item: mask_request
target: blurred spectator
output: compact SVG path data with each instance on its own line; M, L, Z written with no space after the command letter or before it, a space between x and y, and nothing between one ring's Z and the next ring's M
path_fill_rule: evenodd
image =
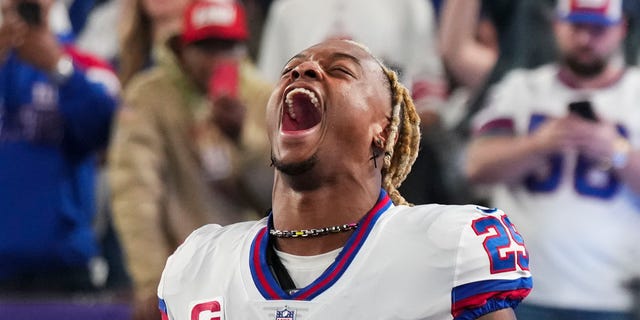
M120 80L125 88L136 73L152 65L157 58L154 54L155 49L164 45L167 39L178 32L181 28L182 14L186 5L191 0L127 0L122 4L122 20L120 24L120 53L118 57L118 66Z
M517 67L530 68L552 61L555 56L555 47L551 30L551 16L554 0L472 0L468 1L446 0L442 5L439 35L439 45L447 73L451 78L453 89L449 97L444 116L447 127L455 127L456 132L465 140L468 136L469 120L481 106L484 100L487 88L501 78L505 72Z
M447 0L443 4L438 35L440 52L442 57L446 72L449 77L449 95L441 115L443 124L447 129L454 129L466 115L469 100L484 84L488 75L494 67L499 53L497 31L493 22L482 9L482 0Z
M469 122L473 115L484 106L487 92L490 87L498 81L509 71L515 68L534 68L555 60L557 53L552 27L556 0L483 0L480 15L492 24L496 30L499 52L498 58L494 66L489 70L482 85L470 96L464 111L465 115L458 124L457 130L464 138L468 137L470 127ZM627 36L624 42L625 59L629 65L637 65L640 34L640 0L624 0L623 5L628 27ZM450 21L455 27L460 28L467 22L463 19L458 19L455 11ZM466 49L473 47L465 45L459 48L465 52L458 52L456 56L464 56L472 53ZM469 12L470 8L457 7L465 12ZM444 36L440 41L451 41ZM471 3L470 7L480 8ZM458 35L462 30L457 30ZM478 62L484 61L479 58Z
M118 17L121 0L75 0L73 1L57 1L67 4L70 23L64 27L70 31L69 39L73 39L74 46L83 51L107 61L113 66L117 52L117 33L113 32L113 27L119 17ZM110 192L108 182L106 178L106 149L99 152L96 179L96 213L93 226L104 256L108 265L109 273L105 287L109 290L116 290L122 292L128 291L130 286L130 279L124 265L121 245L113 226L110 207Z
M81 25L77 22L82 20L81 14L75 20L74 31L77 35L76 44L81 48L97 55L117 66L124 86L137 73L152 66L154 61L153 54L154 48L158 46L171 35L176 33L180 28L182 12L189 0L176 0L172 1L154 0L74 0L69 10L71 12L90 13L85 18L86 22ZM129 284L129 278L123 265L118 235L113 233L111 202L111 187L108 182L106 165L101 161L99 180L99 189L97 222L95 226L98 233L104 239L102 243L111 272L108 281L109 287L123 287ZM113 31L118 30L121 34ZM91 10L87 12L89 6Z
M136 319L158 319L156 288L166 259L192 230L206 223L224 224L258 217L269 208L273 172L269 167L269 150L265 132L265 107L272 87L262 80L246 56L244 42L248 36L243 8L235 2L193 1L185 11L183 31L180 36L170 37L166 46L158 47L157 65L134 77L125 90L124 101L110 150L109 165L114 217L127 254L129 270L133 278L136 296L134 313Z
M37 0L29 1L3 0L2 5L2 24L0 28L0 187L0 282L0 291L17 293L27 291L64 292L96 289L104 284L107 272L98 247L93 229L96 152L106 146L113 112L117 104L116 95L119 88L116 77L106 65L91 56L83 54L54 34L50 25L59 26L61 21L53 12L65 12L60 2L54 4L52 0Z
M560 0L556 12L557 18L553 26L559 52L557 61L533 70L513 70L490 91L487 107L478 114L474 121L478 134L468 149L467 172L472 182L497 184L493 197L493 204L506 210L526 240L531 256L531 267L537 275L534 288L528 300L517 309L518 320L539 319L629 319L633 299L624 286L638 271L637 244L640 240L640 152L640 110L636 107L639 99L640 71L624 64L623 43L627 30L620 0Z
M495 26L487 17L481 14L481 0L447 0L444 4L439 31L439 47L447 72L452 76L455 83L472 90L476 89L484 83L485 79L495 64L499 51L497 45Z
M463 174L461 166L467 141L466 137L459 135L457 130L461 123L467 117L469 102L484 85L487 77L495 65L499 54L497 29L494 24L481 0L447 0L442 3L438 38L440 52L449 82L449 93L441 113L441 122L447 134L439 138L444 144L449 155L446 180L451 185L450 189L457 197L448 197L458 203L481 202L485 200L477 190L473 190L468 184Z
M505 72L517 67L532 68L552 60L555 56L555 45L551 30L551 20L554 0L472 0L468 1L446 0L443 5L439 33L440 49L447 73L450 78L450 93L442 113L442 123L449 131L447 146L453 156L450 162L455 164L448 168L453 180L457 182L459 193L464 194L467 201L482 203L486 202L488 191L482 188L473 188L467 182L462 168L469 137L470 121L472 117L483 105L488 88L503 77Z

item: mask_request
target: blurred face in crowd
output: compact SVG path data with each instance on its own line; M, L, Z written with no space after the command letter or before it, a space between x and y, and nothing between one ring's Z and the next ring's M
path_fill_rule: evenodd
M152 20L159 20L172 19L177 17L181 17L184 9L190 0L141 0L145 11L150 16Z
M589 78L596 76L602 73L614 55L618 53L621 47L622 42L626 34L626 23L621 23L609 26L605 25L585 23L572 23L560 20L555 23L555 33L562 61L570 70L577 75L582 77Z
M217 39L205 39L187 45L182 48L181 57L183 67L187 73L201 91L206 93L209 79L214 68L217 64L226 61L233 61L238 62L244 57L244 51L242 45L238 41Z
M354 172L370 159L372 143L387 126L391 111L390 103L391 99L388 81L380 66L372 56L362 48L354 43L338 40L330 40L309 48L294 56L285 66L281 77L272 94L267 107L267 122L269 138L272 145L272 159L277 170L291 176L303 173L312 169L327 170L342 170L347 167L348 172Z

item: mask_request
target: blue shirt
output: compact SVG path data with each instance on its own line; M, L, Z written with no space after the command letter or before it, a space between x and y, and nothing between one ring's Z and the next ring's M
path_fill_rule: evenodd
M73 58L75 67L74 73L64 84L57 86L50 81L47 74L25 63L12 53L0 67L0 279L7 278L20 272L30 272L45 268L85 266L88 260L97 254L98 249L92 228L94 214L95 159L95 153L107 144L112 117L117 105L116 96L108 90L104 83L94 79L114 75L91 58L80 54L70 49L68 53ZM87 77L89 70L98 76Z

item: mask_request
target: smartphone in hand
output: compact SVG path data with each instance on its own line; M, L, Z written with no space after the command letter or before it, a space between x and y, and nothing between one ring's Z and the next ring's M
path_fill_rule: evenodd
M215 66L210 77L208 87L209 95L212 99L223 97L237 98L238 94L239 76L239 67L237 61L230 60L217 63Z
M594 112L590 101L578 101L576 102L571 102L568 107L570 113L576 114L586 120L593 121L598 121L598 119Z
M39 3L34 1L26 1L22 0L17 5L17 11L22 20L24 20L28 25L35 26L42 24L42 18L41 9Z

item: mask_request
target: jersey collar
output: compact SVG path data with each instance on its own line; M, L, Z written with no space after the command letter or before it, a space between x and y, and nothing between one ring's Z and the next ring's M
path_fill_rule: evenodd
M264 298L268 300L311 300L332 286L341 277L355 257L367 238L370 232L378 219L393 203L385 191L382 188L377 201L373 208L359 221L359 226L350 237L335 261L324 271L318 279L306 287L302 288L295 292L290 294L281 289L271 271L267 263L266 257L267 245L269 245L269 228L272 224L272 213L270 213L267 225L259 230L252 242L250 252L249 263L252 276L255 285Z

